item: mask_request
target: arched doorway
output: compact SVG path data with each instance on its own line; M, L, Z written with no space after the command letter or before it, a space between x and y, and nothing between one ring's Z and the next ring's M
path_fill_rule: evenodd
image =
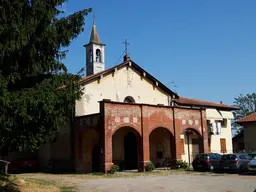
M138 144L141 140L141 138L138 132L134 129L130 127L122 127L115 132L112 137L112 157L113 163L119 165L120 169L125 170L127 170L138 169L138 165L140 157L138 156L142 154L140 151L139 144Z
M157 167L163 167L163 164L166 159L172 160L170 159L176 159L175 142L173 134L167 129L165 128L160 127L155 129L150 133L149 137L150 151L150 159L153 164Z
M97 144L93 147L92 152L92 172L99 172L100 170L100 148L98 144Z
M196 130L192 128L188 128L184 130L184 135L185 143L184 141L185 155L184 160L188 162L189 166L191 165L193 160L197 154L203 152L203 149L202 138L199 132Z
M138 167L138 159L137 146L137 142L136 137L132 132L128 132L124 137L124 164L126 169L137 169Z

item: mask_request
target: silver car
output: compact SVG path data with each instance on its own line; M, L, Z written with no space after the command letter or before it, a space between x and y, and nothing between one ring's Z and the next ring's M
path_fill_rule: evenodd
M251 173L256 173L256 156L247 164L248 172Z

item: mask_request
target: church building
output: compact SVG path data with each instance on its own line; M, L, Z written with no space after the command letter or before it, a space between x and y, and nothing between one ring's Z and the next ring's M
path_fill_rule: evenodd
M191 165L193 159L197 153L207 152L228 153L233 153L232 145L231 122L233 115L232 111L238 108L220 103L208 102L184 97L174 92L146 71L136 63L126 54L123 59L123 62L109 69L105 69L105 45L100 40L95 22L92 27L91 35L89 43L84 45L86 53L86 75L81 81L83 92L82 98L76 102L76 107L75 111L76 115L74 122L61 128L54 143L48 144L40 149L39 154L41 166L46 167L49 160L55 163L61 169L67 168L67 164L73 171L86 173L91 172L107 171L115 164L126 170L137 169L142 172L146 164L151 161L155 166L159 167L163 166L163 163L166 158L172 159L174 163L177 160L183 160L187 162Z

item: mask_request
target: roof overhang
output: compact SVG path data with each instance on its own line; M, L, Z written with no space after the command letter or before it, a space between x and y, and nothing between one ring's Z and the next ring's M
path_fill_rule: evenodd
M209 120L223 120L223 118L221 114L218 110L214 109L206 109L206 119Z
M232 112L228 111L219 111L222 117L230 120L233 119L234 119L234 114Z

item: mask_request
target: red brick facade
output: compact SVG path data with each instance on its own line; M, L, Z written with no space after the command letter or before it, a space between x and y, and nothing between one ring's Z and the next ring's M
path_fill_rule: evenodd
M109 170L113 164L113 146L112 141L113 135L123 129L131 129L136 136L137 143L138 165L139 171L143 171L146 163L150 161L150 134L158 128L163 128L169 132L171 156L172 159L181 159L184 149L180 135L184 133L185 130L189 129L198 134L200 141L200 152L208 152L208 138L206 114L204 109L181 108L175 107L158 106L139 104L134 104L120 103L108 101L100 101L100 114L82 117L78 118L76 122L74 138L75 142L75 167L76 171L85 172L92 172L92 149L95 144L99 144L100 152L100 169L105 172Z

